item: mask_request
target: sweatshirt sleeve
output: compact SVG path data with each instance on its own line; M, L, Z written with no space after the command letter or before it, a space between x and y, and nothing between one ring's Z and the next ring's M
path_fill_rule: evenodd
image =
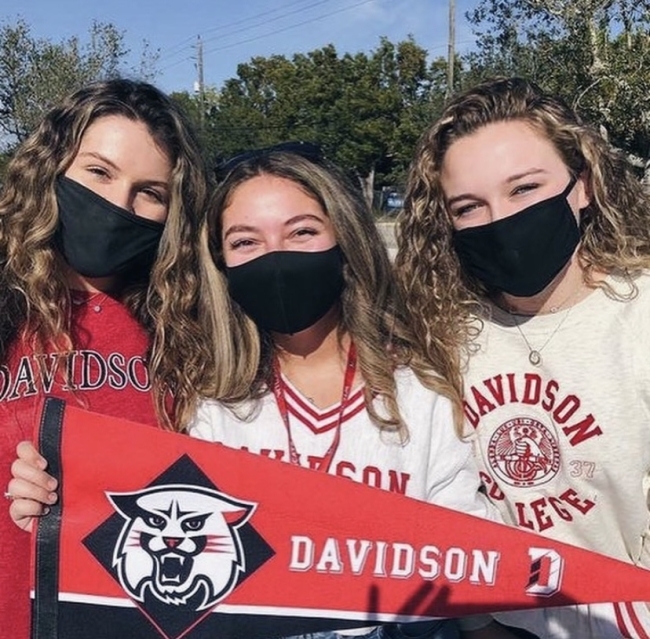
M429 460L427 495L427 501L445 507L494 521L502 521L497 509L490 503L485 495L480 489L480 480L471 443L461 440L454 429L451 401L443 397L438 397L432 414L430 455Z

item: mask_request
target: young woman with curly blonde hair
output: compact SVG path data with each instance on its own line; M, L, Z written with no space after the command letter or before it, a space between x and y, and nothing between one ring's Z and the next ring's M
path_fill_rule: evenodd
M83 87L50 111L29 138L18 148L8 168L0 204L0 469L6 486L18 442L31 439L42 396L52 394L94 411L143 423L180 429L193 407L193 371L211 361L209 351L203 347L197 312L198 292L196 240L207 188L200 150L181 112L168 97L147 83L118 79ZM29 536L17 529L5 513L0 520L0 616L4 633L20 639L29 637ZM26 499L12 501L12 514L26 525L42 510L40 504ZM10 499L16 496L11 490L4 495ZM152 339L157 343L150 359Z
M418 337L434 361L445 358L459 389L464 378L464 410L468 432L473 439L487 492L508 523L650 568L648 548L650 445L650 340L647 329L650 312L650 200L623 154L613 148L560 99L525 79L511 78L488 81L456 97L421 138L410 171L396 265ZM645 604L618 603L553 609L506 616L543 637L647 637L650 633L650 615Z

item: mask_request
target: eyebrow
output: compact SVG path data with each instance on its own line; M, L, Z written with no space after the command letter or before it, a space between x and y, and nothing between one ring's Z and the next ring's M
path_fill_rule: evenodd
M96 159L106 163L115 169L119 169L119 167L107 157L97 152L91 151L84 151L78 153L79 157L84 157L89 156Z
M316 215L307 213L308 214L299 214L287 220L284 224L285 227L307 219L317 222L324 226L324 220ZM224 235L224 239L225 239L232 234L240 232L254 232L258 230L257 228L253 226L240 224L241 225L234 225L228 228Z
M548 171L544 169L538 168L532 168L528 170L518 174L516 174L507 178L506 183L511 183L520 179L524 177L528 177L528 176L540 173L548 173Z
M532 168L523 172L512 175L505 180L505 184L510 184L519 180L525 177L527 177L541 173L548 173L547 170L539 168ZM447 205L449 206L461 200L478 199L478 198L470 193L463 193L447 200Z

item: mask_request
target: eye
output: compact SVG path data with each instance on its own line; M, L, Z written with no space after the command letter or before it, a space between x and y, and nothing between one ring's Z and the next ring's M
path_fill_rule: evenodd
M209 514L203 515L184 520L181 525L184 532L194 532L198 531L202 529Z
M150 514L143 518L147 524L152 527L161 530L165 527L165 520L162 516L154 514Z
M301 228L294 231L294 235L299 236L314 236L318 234L319 233L318 229L305 227L306 228Z
M539 183L527 183L516 186L511 192L511 195L519 195L527 193L536 189L539 187Z
M451 210L452 216L457 217L461 217L480 207L478 203L467 203L469 204L462 205Z
M104 167L100 166L91 166L87 168L88 172L89 172L99 177L104 178L109 178L110 174L109 170Z
M141 191L146 197L158 203L163 205L167 205L167 194L159 190L152 188L143 188Z
M229 242L229 247L233 250L237 250L237 249L249 247L254 245L254 241L249 238L239 238Z
M308 242L313 238L321 236L325 229L321 224L315 223L313 224L308 221L303 220L288 227L288 239L298 242Z

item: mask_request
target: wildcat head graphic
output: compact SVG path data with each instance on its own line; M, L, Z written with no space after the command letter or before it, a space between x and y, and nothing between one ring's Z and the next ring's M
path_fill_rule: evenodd
M148 593L165 603L175 605L189 605L197 611L211 607L224 598L234 589L239 573L246 570L238 529L252 516L256 504L235 499L223 493L205 487L171 484L157 486L129 493L107 493L108 498L125 521L113 554L113 563L122 586L135 600L143 602Z

